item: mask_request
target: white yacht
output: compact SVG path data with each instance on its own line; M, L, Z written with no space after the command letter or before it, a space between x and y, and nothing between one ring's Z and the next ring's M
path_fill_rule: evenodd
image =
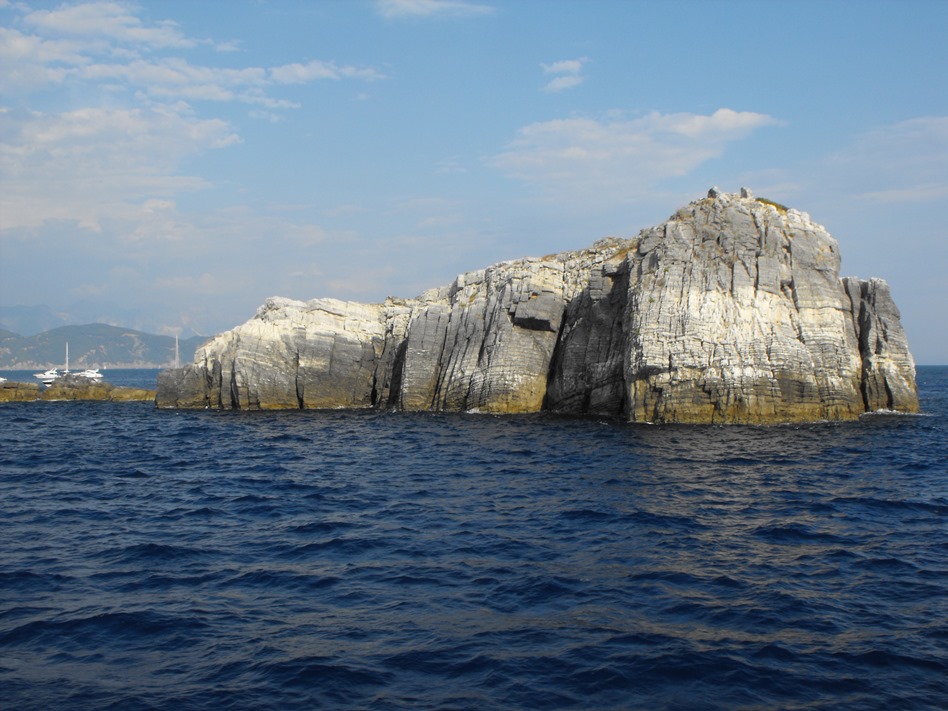
M103 376L99 369L87 369L73 373L69 371L69 346L67 341L65 349L65 368L61 371L54 367L42 373L37 373L33 375L47 385L50 385L58 379L70 375L86 378L95 381L101 380Z
M61 377L69 374L69 352L68 341L65 348L65 367L63 371L59 371L56 367L47 370L42 373L37 373L33 376L39 379L46 385L50 385L51 384Z
M40 379L43 383L47 385L51 384L69 371L61 372L56 368L51 368L44 372L34 374L34 377Z

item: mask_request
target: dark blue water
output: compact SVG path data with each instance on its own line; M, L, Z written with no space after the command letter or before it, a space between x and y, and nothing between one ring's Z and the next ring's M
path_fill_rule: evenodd
M16 403L0 407L0 707L23 709L758 709L944 709L948 701L948 367L918 369L925 416L870 416L857 423L770 427L650 427L595 420L344 412L227 413L157 411L145 403Z

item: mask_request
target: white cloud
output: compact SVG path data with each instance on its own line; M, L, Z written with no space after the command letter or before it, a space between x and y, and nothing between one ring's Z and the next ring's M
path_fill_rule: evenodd
M74 42L61 40L46 40L37 36L23 34L13 29L0 27L0 91L11 92L24 88L41 87L62 82L66 78L69 65L77 65L90 61L82 52L81 46Z
M548 65L546 64L541 65L546 73L561 74L577 74L582 70L583 64L587 61L586 57L581 59L559 61Z
M267 90L278 86L326 80L376 81L385 77L375 69L318 60L272 67L212 67L192 64L181 56L162 56L163 52L186 50L202 45L213 44L210 40L195 40L184 35L176 24L171 22L146 23L133 13L134 6L110 2L94 2L29 12L22 17L22 22L33 34L10 28L0 28L0 92L21 93L53 84L79 82L85 91L97 88L114 91L122 87L165 101L171 98L216 101L237 101L265 106L271 109L297 108L299 103L271 97ZM214 45L220 51L232 51L236 45L231 42Z
M557 77L549 82L544 87L544 91L551 93L555 93L563 90L577 86L583 83L584 79L582 76L569 75Z
M69 108L36 110L0 108L0 206L3 239L29 231L69 222L101 236L110 225L123 224L122 237L131 242L195 239L194 223L178 215L171 198L210 187L206 178L181 170L182 164L203 152L240 143L240 138L228 120L197 114L191 104L198 102L237 102L254 106L253 116L275 122L283 111L299 108L299 102L273 95L275 88L324 80L374 81L383 77L374 69L320 61L272 67L206 66L189 62L185 53L196 47L212 45L223 52L234 47L191 38L176 23L147 20L138 5L113 2L65 4L53 10L34 10L21 3L6 6L20 17L0 30L0 93L28 108L35 92L53 86L66 88ZM307 245L316 239L311 231L305 238Z
M490 164L510 177L529 183L549 197L588 204L624 198L669 178L686 175L706 161L721 155L729 142L741 139L757 128L778 124L777 120L765 114L720 109L710 115L684 113L668 114L652 113L637 119L599 121L587 118L560 119L532 124L522 128L507 149L490 159Z
M371 68L362 68L344 65L340 66L332 62L325 62L316 60L305 64L295 63L269 69L269 77L278 84L297 84L306 83L314 80L327 79L337 80L345 78L354 78L368 81L372 81L384 78L382 74Z
M77 37L99 37L123 43L160 48L188 48L196 46L198 42L182 34L175 22L163 21L149 27L131 12L129 6L113 2L92 2L75 5L63 5L54 10L38 10L26 14L22 20L25 24L42 32Z
M0 58L4 62L15 62L27 60L41 64L52 63L80 64L88 61L82 51L82 45L74 41L68 40L55 40L44 39L35 35L27 35L13 29L0 27Z
M230 88L263 85L267 82L266 70L259 68L229 69L195 66L180 58L170 57L154 61L138 60L130 63L92 64L77 69L75 73L81 78L94 81L105 80L120 81L134 87L140 87L149 92L168 94L178 93L185 95L196 91L208 93L208 98L216 98L220 100L232 100L234 96Z
M79 225L85 238L96 232L99 239L120 224L122 238L131 243L196 240L195 221L177 212L175 197L211 187L205 178L181 167L203 152L233 145L242 141L230 121L197 112L195 102L238 102L252 105L254 117L276 122L284 111L299 108L299 102L273 95L278 88L326 80L374 81L384 77L372 68L318 60L275 66L207 66L190 62L186 53L199 46L227 51L235 46L190 38L177 23L149 20L143 8L132 3L99 1L61 5L55 9L37 10L17 2L6 6L15 19L0 30L0 95L29 108L37 91L61 84L67 106L40 110L0 108L0 209L3 239L30 233L52 235L56 225ZM284 231L308 246L319 240L319 230ZM231 221L222 232L234 229Z
M265 90L276 85L303 84L321 80L352 80L371 81L383 79L383 75L375 69L317 61L266 68L261 67L223 68L195 65L180 57L137 59L126 62L99 62L81 52L74 43L52 42L0 28L0 66L8 70L0 78L0 89L25 90L72 79L95 86L126 87L165 100L171 97L213 101L236 101L265 105L271 108L297 108L299 103L269 97Z
M584 78L581 74L584 64L589 60L585 58L558 61L551 64L540 64L545 74L551 74L556 75L544 87L544 91L554 93L583 84Z
M240 141L233 129L221 119L198 119L183 104L139 109L84 108L58 114L0 112L0 183L5 187L0 197L0 211L4 216L4 230L37 226L53 220L70 220L96 230L105 219L141 219L140 204L148 200L162 200L178 192L198 190L206 186L204 179L176 173L180 161L201 151L229 146Z
M495 11L492 6L461 0L377 0L376 5L379 13L385 18L445 16L473 16L491 14Z

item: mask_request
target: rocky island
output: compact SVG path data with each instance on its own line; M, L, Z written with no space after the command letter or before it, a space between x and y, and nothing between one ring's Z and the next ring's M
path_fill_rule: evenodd
M156 404L165 408L271 409L284 408L394 408L403 410L502 413L552 412L623 417L632 422L757 423L849 419L880 409L908 412L918 411L914 363L888 285L880 279L839 278L840 257L837 241L805 213L754 196L747 188L733 195L712 187L707 196L679 209L670 219L629 239L606 238L582 250L505 262L458 276L452 284L406 299L390 298L378 305L319 298L307 302L269 298L249 322L217 336L198 349L192 365L159 373Z

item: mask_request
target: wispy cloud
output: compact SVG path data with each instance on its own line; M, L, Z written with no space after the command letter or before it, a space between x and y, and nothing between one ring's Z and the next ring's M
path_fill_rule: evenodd
M506 150L492 157L489 164L511 177L533 186L546 196L571 203L598 204L628 197L638 191L654 187L664 179L686 175L706 161L722 154L728 143L741 139L756 129L779 124L778 120L768 115L722 108L709 115L686 113L665 114L653 113L634 119L601 121L589 118L560 119L532 124L522 128Z
M86 63L88 59L75 43L57 40L48 40L32 35L26 35L10 28L0 27L0 92L8 94L25 89L60 84L68 74L68 67Z
M294 63L269 69L269 76L274 82L282 84L297 84L324 79L336 80L353 78L368 81L376 81L384 78L383 74L372 68L363 68L316 60L304 64Z
M421 17L445 16L460 17L479 16L491 14L495 11L492 6L463 0L377 0L376 6L380 15L386 18Z
M579 59L557 61L551 64L541 64L544 73L554 77L544 86L543 90L550 93L554 93L580 85L584 80L582 73L583 66L589 59L584 57Z
M826 162L825 171L859 199L892 203L913 203L945 200L948 196L948 116L928 116L916 118L877 128L857 136L851 145L835 153Z
M184 104L135 109L86 108L60 113L0 111L0 182L4 187L0 199L4 228L35 227L47 221L68 220L97 231L108 219L142 219L141 204L156 205L147 201L170 196L178 192L198 190L208 184L199 177L178 174L177 169L184 157L237 143L240 139L231 126L219 119L199 119Z
M269 96L267 91L282 86L328 80L377 81L385 76L373 68L320 60L269 67L216 67L190 63L180 53L201 45L211 45L223 52L234 51L235 43L189 38L174 22L147 23L132 12L132 6L109 2L95 2L29 12L20 19L25 30L0 27L0 92L15 93L80 81L89 86L107 86L110 91L124 87L164 101L174 97L192 100L235 101L263 105L272 109L296 108L298 104Z
M69 89L70 105L60 110L0 109L0 202L4 229L33 228L45 220L68 220L96 230L109 219L141 220L140 205L146 200L204 188L208 183L200 176L181 174L180 165L205 151L230 146L241 140L231 121L199 112L196 102L236 102L253 106L250 116L275 121L301 104L277 94L286 87L322 81L376 81L383 76L372 68L319 60L268 67L253 66L221 67L191 63L186 55L191 49L213 43L188 37L177 23L148 20L137 5L105 1L63 5L53 10L33 10L21 4L9 4L4 10L20 16L9 26L0 28L0 94L27 107L36 93L50 88Z
M177 208L182 196L215 187L194 165L202 153L223 150L242 142L233 116L222 103L247 104L250 116L273 122L300 106L300 86L322 82L367 83L385 78L372 67L314 59L275 65L242 65L234 54L219 66L207 59L208 51L233 52L238 43L191 37L182 25L154 18L161 4L145 7L129 2L74 2L39 11L25 3L0 1L4 16L0 36L0 234L3 241L5 294L38 303L47 298L48 284L55 280L76 308L81 301L97 309L127 308L126 316L137 318L159 304L206 323L216 322L229 301L247 301L240 308L251 313L261 295L233 285L244 284L260 269L271 293L281 292L280 284L306 298L313 280L288 275L280 251L262 245L260 235L279 241L293 254L313 249L328 233L304 216L273 216L247 208L237 212L215 206L196 212ZM42 281L13 266L36 263L31 255L46 249L58 257L45 263ZM213 282L203 272L224 244L236 261L215 264ZM207 304L196 304L191 291L209 295Z
M44 33L72 37L102 38L120 43L158 48L190 48L196 46L200 41L185 36L174 22L160 21L149 26L131 11L130 7L116 2L93 2L75 5L63 5L54 10L38 10L30 12L23 17L24 24Z
M163 325L189 324L202 333L221 328L221 314L234 310L241 316L227 316L230 325L251 315L266 295L284 295L296 298L312 298L318 275L327 269L326 248L314 251L314 245L333 244L352 245L351 235L331 233L318 226L280 216L267 216L248 209L181 211L172 200L151 199L138 206L140 214L110 220L94 232L58 222L47 222L35 229L19 230L4 242L3 257L16 264L38 264L35 254L48 252L56 258L42 260L42 277L37 273L7 273L3 288L20 299L42 303L50 298L50 281L57 280L69 296L65 310L81 322L117 320L123 325L155 332ZM344 262L339 257L330 263L334 266ZM298 258L286 261L288 251Z

